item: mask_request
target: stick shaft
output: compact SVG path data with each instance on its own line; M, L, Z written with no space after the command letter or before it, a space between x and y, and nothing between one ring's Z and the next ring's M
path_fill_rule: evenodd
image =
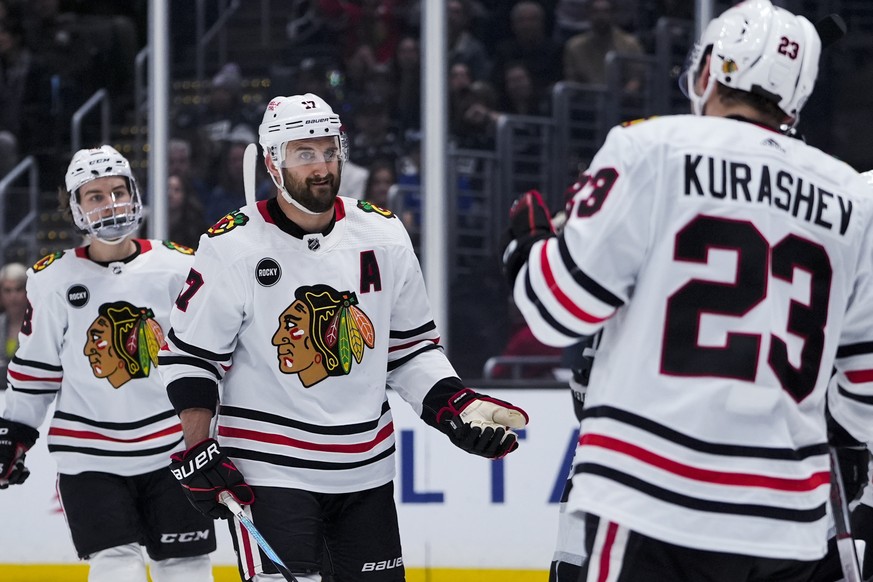
M225 490L219 494L219 501L225 505L234 515L243 527L255 540L264 553L276 566L285 579L291 582L298 582L291 572L248 517L242 507L236 500L229 491Z

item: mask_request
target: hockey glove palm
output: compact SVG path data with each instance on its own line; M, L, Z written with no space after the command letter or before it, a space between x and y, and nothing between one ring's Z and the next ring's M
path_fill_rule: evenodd
M551 216L538 190L529 190L514 202L510 210L508 231L506 236L502 258L504 273L510 285L514 285L515 280L520 270L527 260L532 246L538 241L554 235L554 229Z
M37 439L39 434L37 430L24 424L0 418L0 489L6 489L9 485L22 484L31 474L25 465L25 454L33 445Z
M470 453L494 459L503 457L518 447L517 438L512 429L522 429L530 419L525 411L507 402L486 396L465 388L450 398L446 406L437 412L436 419L439 427L446 433L453 444Z
M203 514L214 519L223 519L232 517L230 510L218 501L218 494L227 489L241 505L253 504L254 494L233 462L223 453L215 439L207 439L183 452L171 454L170 470L182 486L189 500L196 509Z

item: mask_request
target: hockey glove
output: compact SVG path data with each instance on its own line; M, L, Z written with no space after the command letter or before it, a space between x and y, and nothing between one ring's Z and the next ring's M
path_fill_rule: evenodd
M525 411L507 402L474 392L466 387L452 396L444 407L437 412L436 421L440 428L456 446L470 453L494 459L503 457L518 447L517 438L512 429L522 429L530 419Z
M214 519L223 519L232 517L231 511L218 500L219 493L227 489L241 505L250 505L254 500L253 492L231 460L224 454L215 439L206 439L186 451L172 454L170 468L174 476L181 484L189 500L196 509L203 514Z
M509 224L503 247L502 261L505 275L509 283L512 287L518 274L527 260L532 246L538 241L551 236L555 234L550 213L546 207L540 194L537 190L530 190L515 201L510 209Z
M29 477L30 472L25 465L25 454L33 445L37 439L39 434L37 430L24 424L0 418L0 489L5 489L9 486L23 483Z

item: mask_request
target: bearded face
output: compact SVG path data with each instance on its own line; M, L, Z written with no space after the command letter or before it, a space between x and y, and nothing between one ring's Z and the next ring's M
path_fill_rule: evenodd
M285 158L281 170L285 187L289 195L302 206L312 212L321 213L329 211L333 206L339 190L340 176L340 154L338 140L334 136L292 141L286 144Z

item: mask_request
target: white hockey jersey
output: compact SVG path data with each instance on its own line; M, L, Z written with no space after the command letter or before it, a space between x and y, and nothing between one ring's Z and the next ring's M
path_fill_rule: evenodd
M221 398L216 437L250 484L296 488L329 493L351 492L378 486L394 479L395 434L386 394L386 383L399 392L420 415L423 397L438 380L457 375L440 348L417 258L399 218L366 202L338 197L335 222L327 234L303 234L285 217L274 198L231 213L202 236L188 284L172 314L167 351L161 355L161 372L171 391L194 378L221 381Z
M59 252L41 259L28 271L27 294L30 305L19 337L20 346L8 368L5 418L39 428L53 400L56 407L46 440L62 474L96 471L128 476L146 473L168 465L170 453L184 448L181 427L155 367L172 306L192 263L192 250L170 242L137 239L138 252L126 261L103 264L88 259L87 246Z
M591 377L577 454L571 506L612 520L650 537L688 547L776 558L815 559L825 554L829 473L824 407L828 379L836 365L841 391L830 405L835 418L860 439L869 441L873 433L873 298L872 197L863 179L846 165L801 142L749 122L716 117L671 116L613 129L579 184L562 235L536 244L514 287L514 299L539 340L562 347L605 327Z

